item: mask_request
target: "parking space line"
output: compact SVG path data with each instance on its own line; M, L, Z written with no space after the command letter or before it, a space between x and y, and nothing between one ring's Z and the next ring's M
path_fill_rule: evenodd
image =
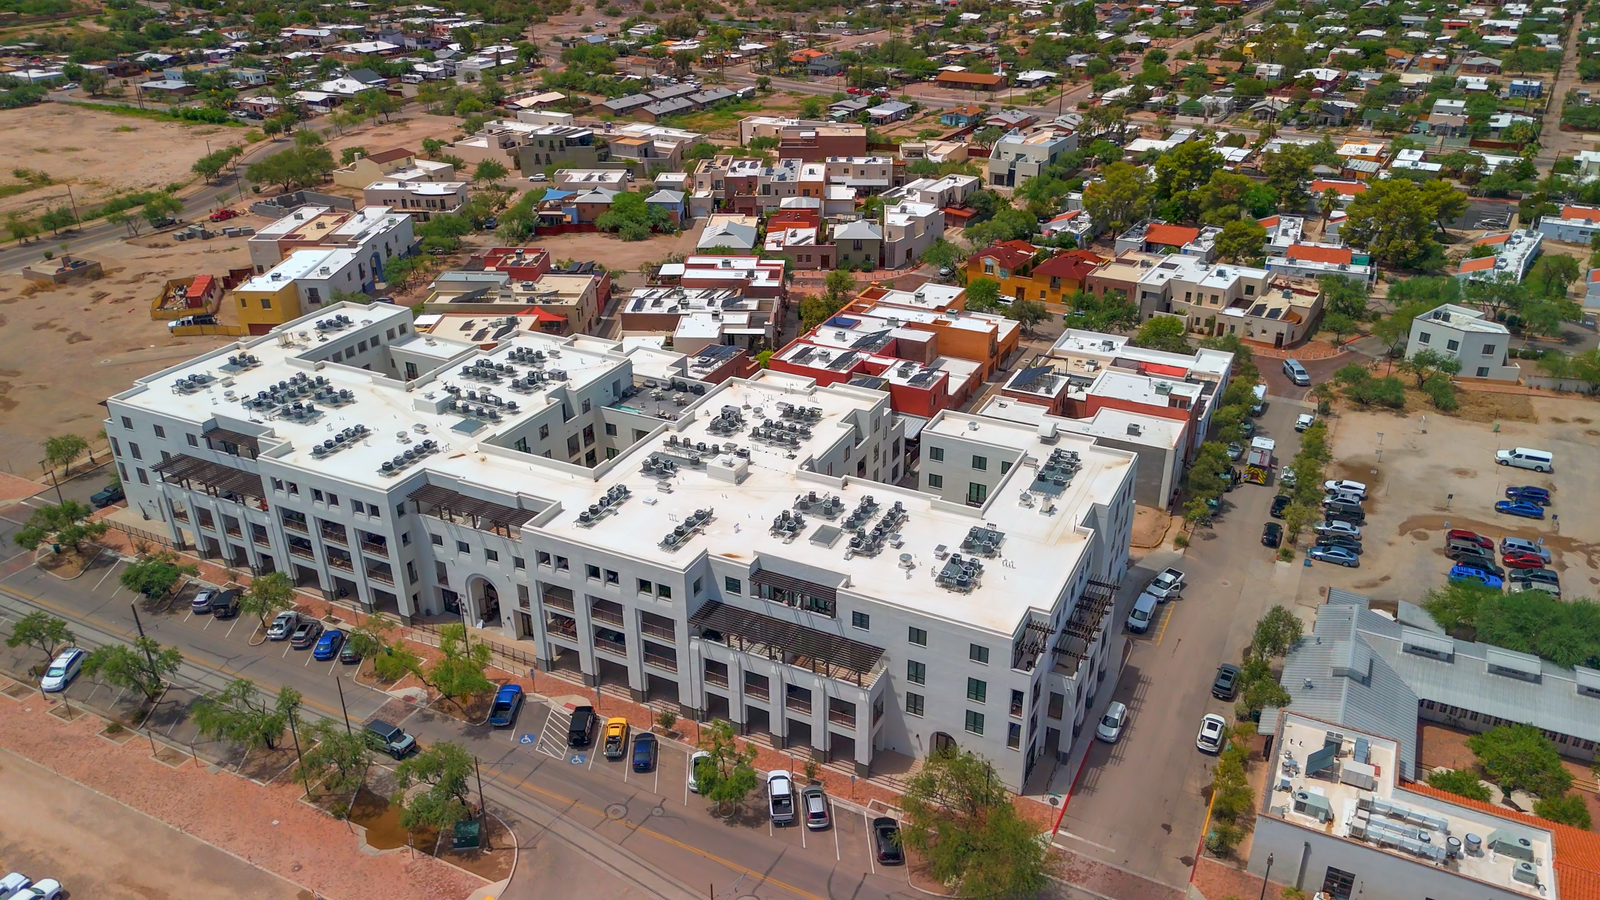
M122 564L122 561L119 557L113 564L96 584L93 591L97 592L103 584L106 579L115 571L118 566Z
M802 849L807 849L806 832L810 829L802 822L797 822L793 823L798 827L802 843ZM801 811L803 814L803 804L798 804L796 805L802 807Z
M876 876L875 856L871 823L865 811L862 812L863 818L865 835L865 839L867 843L867 854L872 873Z
M659 777L660 765L658 764L653 768L654 778L652 790L652 793L659 796Z
M842 854L838 839L838 823L835 817L835 807L830 798L829 803L829 813L830 831L832 831L836 850L836 861L842 861Z
M309 667L309 662L312 661L314 654L308 651L306 660L303 664L303 667Z
M193 616L193 612L192 607L189 612L187 612L182 622L187 623Z
M285 644L285 648L280 658L286 658L288 653L290 649L290 644L286 639Z
M331 677L335 677L335 671L339 663L337 656L335 656L330 664L329 675Z
M1167 629L1171 621L1175 614L1175 603L1168 603L1163 605L1166 607L1166 613L1153 645L1159 647L1163 640Z
M210 625L216 621L214 614L207 617L208 620L202 629L204 631L209 629Z
M228 630L224 635L225 639L231 637L231 633L237 625L239 621L239 617L235 617Z

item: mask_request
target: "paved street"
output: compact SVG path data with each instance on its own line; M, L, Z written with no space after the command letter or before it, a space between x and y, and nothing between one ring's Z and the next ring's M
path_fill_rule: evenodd
M1201 531L1181 561L1154 555L1128 577L1142 584L1168 563L1187 573L1188 585L1179 600L1165 604L1149 633L1133 638L1134 648L1112 697L1130 708L1129 728L1116 746L1094 741L1055 840L1061 846L1179 889L1187 883L1207 808L1203 792L1216 759L1198 752L1194 743L1201 716L1214 711L1232 718L1232 704L1211 699L1209 689L1216 666L1224 661L1237 661L1258 617L1275 602L1291 605L1301 572L1296 564L1280 564L1258 540L1275 487L1244 485L1225 496L1223 512L1211 529ZM1279 465L1291 459L1300 444L1292 422L1306 408L1282 397L1269 396L1268 408L1258 423L1259 433L1276 439Z

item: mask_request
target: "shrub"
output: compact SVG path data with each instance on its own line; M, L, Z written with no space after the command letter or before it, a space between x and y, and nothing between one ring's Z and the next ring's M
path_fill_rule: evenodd
M1459 405L1454 388L1448 376L1441 374L1437 374L1428 378L1424 383L1422 388L1436 408L1444 412L1451 412L1459 409Z
M1175 547L1181 549L1189 546L1190 541L1187 535L1180 533L1174 537L1174 541L1173 542Z
M1586 802L1580 794L1568 793L1557 797L1540 799L1534 802L1533 813L1539 817L1585 830L1590 830L1592 822Z
M1477 773L1469 769L1453 770L1440 769L1430 773L1426 781L1432 787L1468 798L1487 802L1492 798L1488 788L1482 784Z
M1205 843L1206 849L1215 855L1220 856L1227 856L1243 837L1243 831L1239 827L1226 822L1220 822L1215 824L1206 837Z

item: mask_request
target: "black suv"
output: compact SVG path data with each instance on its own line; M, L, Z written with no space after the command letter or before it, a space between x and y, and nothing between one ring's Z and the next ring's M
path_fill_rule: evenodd
M1225 701L1231 701L1235 698L1237 691L1237 681L1241 671L1239 667L1230 663L1223 663L1218 669L1211 690L1212 696L1217 699Z
M1358 555L1362 554L1362 544L1359 539L1342 535L1325 534L1318 536L1314 545L1320 547L1340 547Z
M1282 519L1284 511L1291 502L1291 498L1287 495L1280 494L1275 497L1271 503L1270 514L1272 518Z
M574 708L570 721L568 736L569 747L578 748L589 746L592 742L594 730L598 719L592 706L585 705Z

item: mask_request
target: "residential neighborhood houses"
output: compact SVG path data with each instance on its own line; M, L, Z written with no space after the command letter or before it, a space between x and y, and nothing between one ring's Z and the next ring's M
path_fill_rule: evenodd
M1600 693L1599 568L1582 552L1600 357L1600 4L1387 0L919 3L832 7L334 1L309 10L139 2L93 9L45 0L0 15L0 124L16 159L0 189L6 227L0 380L0 528L21 550L0 574L14 706L0 706L0 748L24 762L42 746L74 747L48 774L179 826L175 833L319 896L539 895L544 870L598 885L619 874L649 893L865 895L1168 897L1491 898L1589 898L1600 881L1593 704ZM50 846L102 846L95 815L40 826L21 816L13 881L46 898L44 866L83 895L110 863ZM230 828L152 808L136 790L188 765L195 778L163 788L186 800L221 779L236 795ZM335 816L418 852L368 854ZM140 892L183 896L155 866ZM152 858L154 837L114 835Z

